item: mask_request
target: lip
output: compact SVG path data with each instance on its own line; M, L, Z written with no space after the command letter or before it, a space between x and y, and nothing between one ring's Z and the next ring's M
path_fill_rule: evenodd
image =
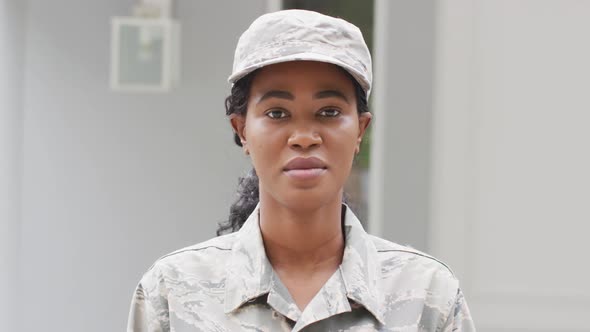
M325 173L327 169L326 164L320 159L314 157L306 158L297 157L289 161L283 170L286 175L291 178L297 180L303 181L315 179L319 177Z
M326 169L327 167L325 163L321 159L314 157L305 158L299 157L290 160L285 166L283 170L286 171L298 170L319 169Z

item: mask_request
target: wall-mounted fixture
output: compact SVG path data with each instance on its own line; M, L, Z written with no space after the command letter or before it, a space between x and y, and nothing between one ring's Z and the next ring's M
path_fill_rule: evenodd
M172 0L141 0L134 8L132 17L113 17L111 21L111 62L110 83L111 89L117 91L140 92L163 92L168 91L179 82L180 66L180 23L171 17L172 7Z

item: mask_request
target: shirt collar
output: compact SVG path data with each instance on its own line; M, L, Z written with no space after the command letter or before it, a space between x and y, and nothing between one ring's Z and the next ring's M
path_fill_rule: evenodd
M269 292L273 273L272 267L266 255L260 230L258 217L259 203L243 225L236 235L236 241L232 247L232 253L227 271L224 308L226 313L232 312L247 302L252 301L260 296Z
M225 312L230 313L249 301L253 301L262 295L269 293L273 279L273 269L266 255L260 230L258 217L259 205L257 205L238 233L232 249L232 256L229 262L227 273L225 293ZM357 303L364 306L379 322L384 323L381 293L379 292L378 285L381 274L380 265L377 259L377 251L369 236L364 230L360 222L349 207L343 204L343 212L345 216L345 246L341 270L347 297Z
M373 242L363 228L361 223L348 206L343 203L343 210L346 209L345 216L345 247L341 269L348 298L365 307L380 323L384 324L383 301L382 294L379 290L379 285L381 278L381 268L379 260L378 262L377 250Z

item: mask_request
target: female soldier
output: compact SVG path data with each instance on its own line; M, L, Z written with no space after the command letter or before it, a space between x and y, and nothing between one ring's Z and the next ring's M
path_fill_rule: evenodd
M159 259L141 279L132 302L128 331L434 331L474 331L472 321L457 280L446 266L430 256L367 234L354 214L343 202L343 188L371 118L367 105L372 80L371 57L359 29L346 21L309 11L287 10L260 16L241 36L236 49L232 76L228 79L233 85L226 107L236 142L251 159L254 169L248 177L240 181L239 199L232 207L229 221L221 225L218 233L230 233L172 253Z

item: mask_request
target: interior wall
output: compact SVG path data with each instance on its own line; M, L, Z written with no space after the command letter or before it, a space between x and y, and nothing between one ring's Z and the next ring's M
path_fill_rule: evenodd
M428 233L431 180L431 135L432 117L435 33L434 29L435 1L400 1L378 0L375 3L374 91L372 101L374 115L371 160L371 194L369 206L369 229L373 233L395 242L422 250L428 250Z
M110 16L128 16L136 1L120 1L30 0L27 6L24 107L23 204L21 248L22 288L21 331L119 331L125 328L132 292L141 276L158 257L171 251L215 236L216 223L227 217L229 204L233 200L238 176L248 169L248 161L233 143L231 128L225 116L224 101L230 87L226 80L231 71L234 48L240 34L252 20L266 10L266 1L216 1L215 5L201 1L177 1L177 17L182 25L182 44L181 85L168 94L142 94L116 93L109 90Z
M496 0L445 0L438 3L437 30L438 36L434 141L432 226L430 239L434 254L448 262L459 276L479 331L587 331L590 308L590 267L587 256L590 251L588 202L590 183L589 124L590 44L585 41L590 30L590 2L569 0L522 1Z
M25 2L18 0L0 0L0 295L0 319L2 330L13 331L17 329L17 322L19 267L20 213L20 186L22 142L22 107L23 73Z

